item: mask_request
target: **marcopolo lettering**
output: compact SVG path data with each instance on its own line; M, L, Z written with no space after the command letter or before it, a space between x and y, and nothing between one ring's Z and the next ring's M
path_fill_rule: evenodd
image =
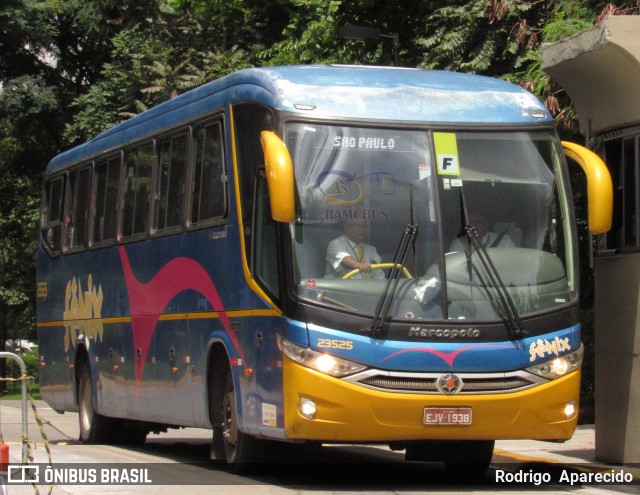
M415 326L410 328L408 335L409 337L428 338L457 339L455 338L479 338L481 335L481 330L474 328L453 328L449 329L437 328L427 328Z

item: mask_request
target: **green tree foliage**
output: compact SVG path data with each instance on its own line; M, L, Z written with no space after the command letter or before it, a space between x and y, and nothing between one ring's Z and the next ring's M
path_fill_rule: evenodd
M37 204L39 199L32 193L37 187L34 182L39 182L39 176L31 178L14 166L20 157L25 153L16 137L0 133L0 318L0 335L3 339L8 337L30 339L35 337L33 298L35 282L35 227L38 214ZM5 128L11 124L4 122Z
M7 0L0 3L0 345L8 338L35 338L34 311L35 289L35 245L41 175L45 165L52 156L67 146L62 134L66 124L71 119L70 104L89 85L93 83L103 64L110 56L109 43L115 29L108 21L116 11L108 1L94 2L65 2L57 0Z
M39 368L40 362L37 348L29 350L19 351L19 354L25 365L26 374L29 378L28 386L28 390L31 391L31 385L39 383ZM17 362L13 360L9 360L7 363L6 377L16 379L21 378L22 372ZM12 381L7 391L11 394L21 394L21 381Z
M156 2L157 10L153 22L141 23L125 28L112 38L111 60L103 66L100 80L73 103L75 114L64 135L68 142L83 141L129 117L205 82L257 63L257 55L271 39L267 23L273 33L282 31L282 21L278 24L279 10L277 5L243 0L224 1L220 0L167 0ZM276 21L268 22L270 14Z
M322 63L328 63L378 65L393 65L392 46L389 36L395 32L401 37L405 64L411 59L413 42L411 33L419 2L408 2L403 4L378 0L356 0L349 2L343 2L339 0L292 0L291 4L289 24L284 29L282 39L274 43L260 54L260 59L263 64L276 65ZM346 24L378 28L384 36L378 40L364 40L344 39L340 37L340 28Z
M283 39L275 43L259 55L262 60L272 65L282 65L320 63L330 63L338 61L344 57L344 47L340 46L338 36L339 14L342 3L338 0L292 0L291 5L294 9L289 23L283 31Z

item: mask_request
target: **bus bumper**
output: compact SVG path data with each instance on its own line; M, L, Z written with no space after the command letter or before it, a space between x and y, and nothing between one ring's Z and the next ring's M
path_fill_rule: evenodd
M329 442L387 442L407 440L480 440L513 439L564 440L571 438L577 425L577 407L580 391L580 370L573 372L563 377L529 389L513 393L466 395L413 394L378 391L331 377L302 366L285 357L283 364L284 382L284 416L286 436L291 439L319 440ZM472 424L467 426L424 425L423 420L425 407L470 407L472 411ZM300 412L301 404L309 401L315 405L316 411L311 420ZM575 413L568 419L565 413L565 406L575 400Z

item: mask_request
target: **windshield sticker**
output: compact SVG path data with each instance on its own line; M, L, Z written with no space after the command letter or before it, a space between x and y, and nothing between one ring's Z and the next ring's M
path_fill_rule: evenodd
M339 170L330 170L319 175L315 185L324 193L325 214L323 218L327 221L356 220L381 220L389 218L389 213L385 208L375 207L376 200L381 207L385 199L395 195L395 179L392 174L384 172L374 172L358 177ZM365 207L365 203L372 206Z
M268 427L273 427L273 428L277 427L277 406L273 404L263 403L262 406L262 425Z
M460 171L456 135L453 133L444 133L436 132L434 135L434 144L436 152L436 157L438 172L439 175L443 175L460 176Z
M431 168L429 164L423 163L418 165L419 173L419 178L421 181L427 179L431 176Z

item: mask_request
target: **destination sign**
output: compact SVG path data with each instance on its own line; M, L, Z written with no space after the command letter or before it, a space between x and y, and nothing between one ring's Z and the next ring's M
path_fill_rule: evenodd
M353 149L393 151L396 149L396 144L397 138L391 137L366 137L362 136L358 137L352 136L335 136L334 141L334 148L340 148Z
M341 150L393 152L410 152L414 151L414 137L413 133L402 133L379 130L343 129L332 136L325 140L324 137L319 135L316 140L316 148L328 148L336 150Z

